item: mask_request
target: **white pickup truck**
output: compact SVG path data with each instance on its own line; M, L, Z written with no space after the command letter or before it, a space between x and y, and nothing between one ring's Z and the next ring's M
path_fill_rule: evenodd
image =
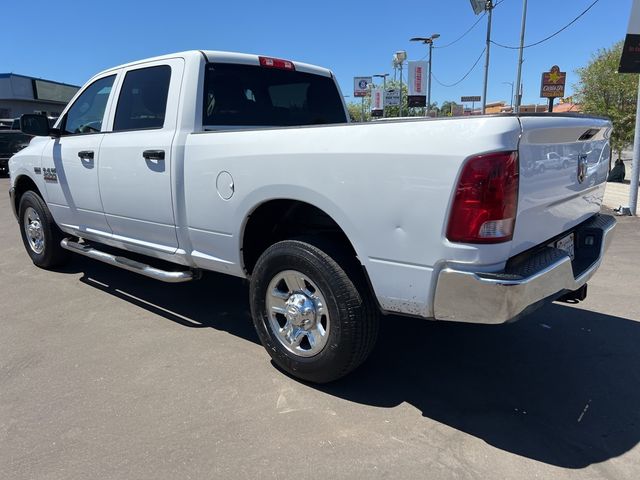
M43 117L24 115L20 129L36 138L10 160L11 198L26 249L35 264L46 269L63 263L71 251L169 283L196 280L206 270L250 279L250 308L260 339L277 364L292 375L312 382L327 382L347 374L364 361L375 344L380 313L395 313L439 320L494 324L513 320L549 300L583 300L587 281L599 266L615 225L614 218L599 213L609 164L611 124L605 119L571 115L504 115L438 119L419 118L351 125L338 84L330 70L302 63L261 56L211 51L192 51L148 59L112 68L93 77L75 96L52 129ZM566 160L559 169L539 169L551 152ZM215 295L200 301L216 304Z

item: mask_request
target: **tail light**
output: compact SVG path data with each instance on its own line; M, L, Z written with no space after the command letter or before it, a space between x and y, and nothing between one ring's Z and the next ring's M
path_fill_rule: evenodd
M457 186L447 228L447 238L452 242L475 243L498 243L512 240L517 207L518 189L518 159L517 152L500 152L491 154L482 155L469 159L464 166Z
M264 67L295 71L295 66L291 61L274 58L260 56L259 59L260 65Z

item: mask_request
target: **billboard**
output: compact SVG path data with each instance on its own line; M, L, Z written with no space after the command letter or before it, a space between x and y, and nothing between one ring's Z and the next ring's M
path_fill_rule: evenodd
M366 97L369 93L369 86L372 82L372 77L354 77L354 97Z
M554 65L549 72L542 73L541 90L540 96L544 98L551 98L564 97L565 95L566 72L561 72L559 66Z
M461 98L461 102L465 103L470 102L480 102L481 100L481 96L462 96Z
M618 70L619 73L640 73L640 0L634 0L632 6L629 24L627 33L625 40Z

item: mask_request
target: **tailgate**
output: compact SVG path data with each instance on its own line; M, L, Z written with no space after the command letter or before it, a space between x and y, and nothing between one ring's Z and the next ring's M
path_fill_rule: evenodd
M546 115L542 116L521 116L522 135L519 147L520 179L518 208L512 246L512 254L516 254L542 243L570 229L599 211L601 206L609 167L610 152L609 139L611 124L608 120L588 117Z

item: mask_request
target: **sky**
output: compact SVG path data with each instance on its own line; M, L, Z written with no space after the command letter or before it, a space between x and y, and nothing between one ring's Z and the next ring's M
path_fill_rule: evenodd
M393 72L391 61L394 51L406 50L409 60L419 60L426 56L426 46L408 41L410 37L441 34L435 45L443 46L459 37L477 20L468 0L340 1L246 0L242 1L218 0L111 0L104 2L33 0L22 2L4 0L3 5L3 45L0 49L0 73L10 72L80 85L97 72L116 65L156 55L192 49L221 50L261 54L324 66L334 71L344 95L353 95L353 77ZM567 96L578 79L575 70L585 65L598 49L607 48L623 38L626 32L632 0L601 0L575 24L549 41L525 50L523 69L524 103L544 103L539 97L541 73L557 63L567 74ZM454 45L433 50L433 74L441 83L455 83L469 70L484 48L487 21L483 19L468 35ZM560 29L591 4L594 0L529 0L525 43L533 43ZM512 86L503 82L515 82L518 51L492 46L487 101L509 101ZM504 0L494 9L492 39L501 44L518 45L523 0ZM451 88L446 88L433 81L432 101L458 100L461 95L482 95L484 57L466 80Z

